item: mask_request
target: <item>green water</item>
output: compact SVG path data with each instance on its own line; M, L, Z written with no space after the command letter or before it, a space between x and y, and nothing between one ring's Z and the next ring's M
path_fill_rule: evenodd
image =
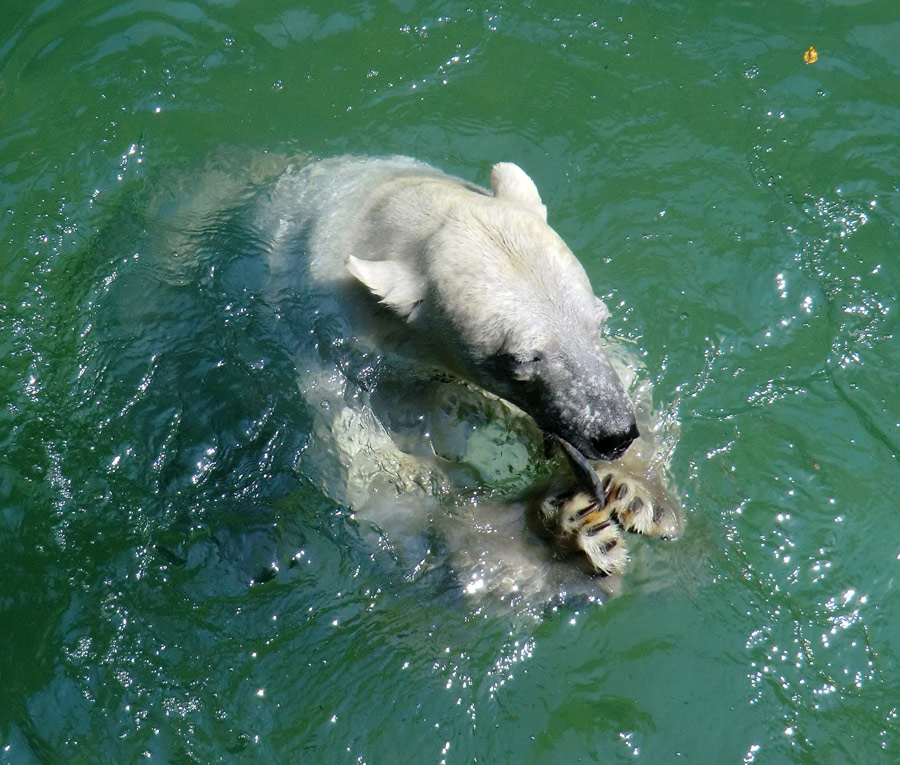
M0 761L7 762L475 762L895 763L900 755L900 597L898 304L900 289L900 16L895 2L626 3L557 2L483 5L382 0L336 7L326 2L7 2L0 9L0 379L6 398L0 416ZM637 555L623 596L601 606L570 603L529 618L466 600L443 571L417 577L371 549L345 511L317 492L301 473L308 421L288 352L257 334L252 312L230 301L213 267L190 280L158 272L154 291L132 275L149 227L165 226L165 211L143 209L141 193L224 147L316 154L410 154L482 184L493 161L515 160L533 175L558 229L614 312L610 327L639 347L659 404L675 412L681 432L671 469L685 500L686 534L666 548L672 580L651 582ZM226 237L223 258L241 248ZM820 59L803 63L810 44Z

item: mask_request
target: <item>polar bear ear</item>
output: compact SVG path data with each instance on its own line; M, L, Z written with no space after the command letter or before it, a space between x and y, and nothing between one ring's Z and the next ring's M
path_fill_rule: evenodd
M547 218L547 209L543 204L536 186L530 177L516 164L508 162L502 162L494 165L491 172L491 187L496 197L515 204L539 215L545 222Z
M404 263L394 260L385 260L375 261L365 260L349 255L347 267L350 273L370 290L375 295L380 298L380 302L389 307L405 319L410 319L415 309L425 296L426 288L420 277Z
M599 297L596 300L596 313L598 326L602 328L605 324L610 314L609 310L603 301Z

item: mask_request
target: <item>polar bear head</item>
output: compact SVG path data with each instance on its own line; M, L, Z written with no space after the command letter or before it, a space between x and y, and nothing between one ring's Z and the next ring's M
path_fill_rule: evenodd
M600 333L609 311L594 294L584 269L546 220L546 209L532 180L515 164L501 163L492 168L492 195L446 176L431 176L417 184L405 183L398 197L380 206L381 214L395 227L413 207L430 226L402 239L407 244L374 261L351 256L347 268L391 309L419 331L445 366L528 412L543 430L565 439L589 459L614 459L622 454L638 434L632 404L600 343Z

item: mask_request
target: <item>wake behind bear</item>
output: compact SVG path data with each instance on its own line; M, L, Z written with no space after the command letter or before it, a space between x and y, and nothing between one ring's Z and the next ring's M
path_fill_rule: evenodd
M291 352L311 425L295 468L334 502L351 509L361 531L416 573L447 564L467 593L486 591L535 603L563 593L613 591L628 558L623 530L671 538L680 532L680 507L668 490L666 472L675 437L674 424L652 412L649 381L640 379L640 365L623 342L610 342L601 335L608 314L575 256L547 223L547 211L532 180L514 163L494 165L489 191L412 159L342 157L309 162L272 155L225 155L150 194L140 205L143 217L164 216L167 224L151 235L153 250L179 254L172 278L181 284L212 252L211 272L255 298L253 310L271 317L272 337ZM242 247L229 266L219 254L223 230ZM140 306L128 305L133 322Z

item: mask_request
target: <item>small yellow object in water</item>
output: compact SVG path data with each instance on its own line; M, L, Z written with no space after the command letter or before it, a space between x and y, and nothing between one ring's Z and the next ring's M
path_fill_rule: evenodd
M816 50L813 46L810 46L809 49L804 52L804 61L808 64L815 63L818 59L818 54Z

